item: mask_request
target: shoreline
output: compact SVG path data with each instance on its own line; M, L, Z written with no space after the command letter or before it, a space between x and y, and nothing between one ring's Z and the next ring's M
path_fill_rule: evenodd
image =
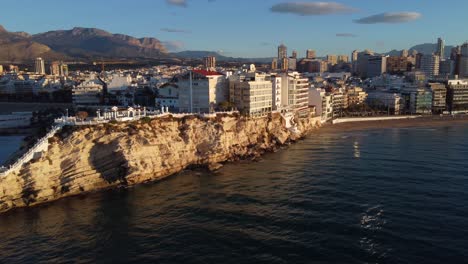
M344 123L332 124L328 123L323 125L317 132L320 133L336 133L350 131L355 131L377 129L400 128L425 127L439 127L443 126L452 125L468 124L468 116L458 116L454 117L450 116L423 116L418 118L406 119L400 119L386 120L372 121L350 122Z

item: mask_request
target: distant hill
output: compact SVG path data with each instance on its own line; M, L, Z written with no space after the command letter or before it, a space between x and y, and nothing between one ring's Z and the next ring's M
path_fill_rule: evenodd
M431 54L436 52L437 50L437 44L429 43L424 43L426 44L422 44L416 45L408 49L410 53L414 50L421 53L426 54ZM401 50L393 50L384 54L394 56L398 56L401 54ZM455 46L445 46L445 57L450 57L451 49Z
M8 61L15 62L30 61L37 57L42 57L47 60L66 59L121 58L154 58L167 57L167 51L164 45L156 38L135 38L127 35L119 34L112 34L104 30L93 28L83 28L77 27L70 30L60 30L32 35L24 32L9 32L0 25L0 61Z

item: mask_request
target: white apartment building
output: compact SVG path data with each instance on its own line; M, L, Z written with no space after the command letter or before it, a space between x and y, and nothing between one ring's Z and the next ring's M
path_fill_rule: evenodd
M367 101L370 106L377 107L382 106L394 111L395 115L399 114L402 109L402 99L400 95L400 94L395 93L377 92L371 92L369 93L368 94Z
M251 72L231 76L229 83L230 95L231 95L230 99L241 112L249 115L250 116L264 116L271 112L273 107L273 86L270 75L262 74Z
M103 85L97 80L93 79L89 79L80 84L72 89L72 100L74 105L96 105L100 104L101 100L101 96L103 92Z
M327 94L325 90L320 88L311 87L309 88L308 97L308 105L313 106L315 106L315 109L316 115L321 117L321 122L324 123L332 119L333 117L333 96L329 94Z
M207 113L213 111L219 104L228 100L229 93L227 80L225 76L218 72L203 70L194 70L175 77L173 81L179 88L179 112L194 112Z
M281 85L282 92L281 93L281 103L283 108L288 108L296 112L300 115L308 115L308 102L309 84L309 80L297 72L290 72L288 73L284 73L280 75L282 84Z
M271 77L272 87L272 97L273 101L272 110L276 110L280 111L282 107L281 99L282 87L282 81L280 76L276 75L272 75Z

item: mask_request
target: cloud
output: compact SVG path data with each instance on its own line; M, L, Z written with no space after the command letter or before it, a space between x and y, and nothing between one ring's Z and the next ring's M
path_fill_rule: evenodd
M191 31L182 29L170 28L161 28L161 31L172 33L191 33Z
M183 42L179 41L163 41L162 43L167 49L168 50L172 52L175 51L179 51L186 45Z
M187 7L187 1L185 0L166 0L166 4L167 3L171 5L182 7Z
M352 13L357 11L357 9L350 7L334 2L289 2L287 3L280 3L273 6L269 9L273 12L280 13L289 13L298 15L303 16L326 15L331 14L335 14Z
M414 12L399 12L395 13L384 13L371 16L362 18L360 19L354 20L355 23L362 24L367 24L388 23L403 23L413 21L418 19L422 16L420 13Z
M352 33L337 33L336 36L339 37L350 37L353 38L351 37L356 37L358 36Z

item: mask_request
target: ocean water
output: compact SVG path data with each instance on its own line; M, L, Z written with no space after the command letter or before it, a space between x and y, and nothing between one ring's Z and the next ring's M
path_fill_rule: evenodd
M0 263L40 262L119 263L131 262L136 263L468 263L468 125L453 125L444 127L424 128L392 128L345 132L318 132L307 139L278 152L265 155L261 161L228 164L217 173L187 171L156 183L69 198L34 208L14 210L0 216Z
M22 136L0 136L0 165L4 163L9 157L9 156L20 148L22 141L24 137Z

